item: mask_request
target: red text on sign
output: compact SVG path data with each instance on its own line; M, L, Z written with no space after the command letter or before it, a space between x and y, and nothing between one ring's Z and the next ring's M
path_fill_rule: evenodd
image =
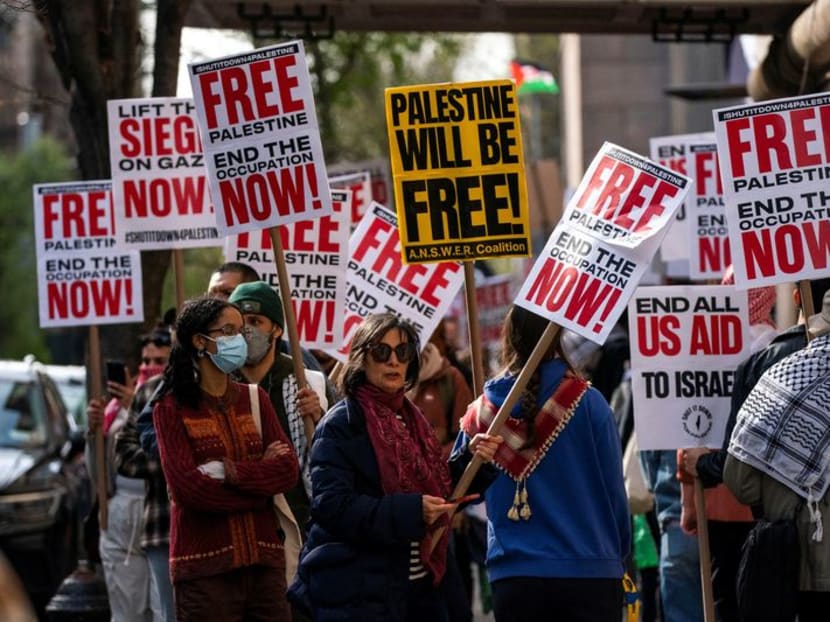
M442 295L449 284L449 277L461 269L456 263L446 262L434 264L409 264L404 266L401 259L400 242L398 229L386 221L376 218L370 224L366 233L360 241L353 254L352 259L357 262L371 262L371 269L397 285L412 296L419 298L431 306L440 305Z
M743 347L741 319L735 315L712 314L708 315L695 315L692 319L690 351L690 355L728 355L740 353Z
M637 316L637 346L639 351L643 356L650 357L659 355L674 356L680 353L681 347L681 341L677 333L680 323L677 316L670 315Z
M335 300L297 300L292 298L300 342L327 342L333 345L335 310Z
M763 114L726 121L726 135L732 176L736 178L745 176L747 164L751 161L757 159L758 172L762 174L830 163L830 105Z
M335 252L339 250L335 237L340 230L339 222L330 216L320 218L300 221L278 227L283 250L298 252ZM238 248L243 249L254 248L269 251L272 247L269 229L264 229L256 233L243 232L238 235ZM254 247L252 236L259 236L259 245Z
M114 217L111 205L111 193L103 191L91 191L93 192L50 194L44 195L42 203L45 241L56 237L65 238L87 238L114 235Z
M119 124L119 131L121 138L120 149L121 157L156 156L185 155L202 151L198 132L193 117L183 115L174 118L166 117L160 117L137 119L132 118L122 120Z
M808 259L815 270L823 270L827 268L830 257L830 221L822 220L815 222L804 222L799 225L791 224L782 225L774 229L751 230L741 233L748 280L774 276L776 273L797 274L806 268Z
M295 99L295 90L299 83L296 73L290 70L296 67L297 57L293 55L286 55L237 66L199 74L199 79L208 130L218 126L220 122L218 113L221 111L228 124L232 125L299 111L303 110L304 104L302 99Z
M206 199L205 176L192 177L182 177L146 179L128 179L123 181L123 192L126 218L142 218L165 217L173 214L181 216L203 214Z
M720 236L713 236L698 238L698 245L699 271L703 273L721 273L732 263L731 258L730 247L728 238Z
M535 278L527 294L527 300L552 312L562 312L565 318L596 333L601 332L610 312L616 304L622 292L617 288L573 267L552 258L547 258Z
M702 196L720 195L723 194L722 184L718 164L717 151L709 151L707 152L694 152L694 158L696 189L697 195Z
M601 158L577 203L577 207L611 222L621 228L634 232L647 228L652 220L661 216L666 210L663 200L677 195L678 188L647 173L606 155Z
M128 279L107 279L109 280L95 281L50 282L47 285L48 314L50 319L85 318L108 318L133 314L133 300L132 281Z
M269 220L275 214L282 216L305 213L309 208L306 204L306 184L311 197L310 210L322 209L322 203L318 198L317 172L313 163L298 166L252 174L244 178L219 181L219 191L228 228L253 221L262 222Z

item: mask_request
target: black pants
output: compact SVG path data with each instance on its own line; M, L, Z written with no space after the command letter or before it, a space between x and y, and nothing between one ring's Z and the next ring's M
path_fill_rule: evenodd
M498 580L492 583L495 618L497 622L538 622L543 620L547 622L618 622L622 619L623 591L621 579L585 579L518 577Z
M754 522L731 522L707 520L711 558L712 580L712 588L716 617L719 622L738 622L736 578L741 556L741 548Z
M830 592L799 592L798 613L798 618L799 622L826 622L830 616Z

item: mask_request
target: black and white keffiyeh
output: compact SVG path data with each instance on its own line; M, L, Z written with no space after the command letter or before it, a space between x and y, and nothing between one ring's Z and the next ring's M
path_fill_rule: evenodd
M811 511L815 511L814 503L823 497L830 483L830 333L813 340L803 349L782 360L766 371L751 392L740 409L728 450L733 456L779 481L807 500Z
M298 386L295 375L291 373L283 379L282 393L289 430L289 435L297 455L300 467L300 474L304 487L309 498L311 497L310 454L304 428L303 418L300 414L297 403Z

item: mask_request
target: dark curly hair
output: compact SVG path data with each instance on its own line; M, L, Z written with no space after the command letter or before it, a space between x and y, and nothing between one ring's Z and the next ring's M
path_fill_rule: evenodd
M168 364L164 373L164 394L172 393L179 404L193 408L198 407L200 395L198 371L196 365L197 352L192 342L195 335L205 333L213 322L228 308L238 309L235 305L224 300L208 297L200 297L185 302L175 324L175 337Z
M370 347L380 342L388 331L397 329L401 334L402 340L415 344L416 352L420 353L420 340L414 326L409 322L392 313L368 315L356 330L351 341L349 354L341 379L341 390L345 395L352 396L357 388L366 383L365 367ZM420 354L408 362L405 378L405 386L407 390L414 386L417 380L420 367Z
M540 340L550 321L528 310L515 305L510 308L504 322L501 361L504 370L514 376L518 375L530 357L536 345ZM535 442L534 425L541 382L539 367L536 367L521 396L521 417L528 423L527 438L524 447L532 446ZM559 330L539 363L556 358L561 358L572 373L576 373L565 354L561 344L561 330Z

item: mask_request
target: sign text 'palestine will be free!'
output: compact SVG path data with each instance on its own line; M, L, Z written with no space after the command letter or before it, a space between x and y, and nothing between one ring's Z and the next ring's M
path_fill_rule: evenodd
M386 90L386 106L395 197L401 229L401 248L404 261L410 263L526 256L530 254L529 218L518 108L514 84L507 80L394 88Z

